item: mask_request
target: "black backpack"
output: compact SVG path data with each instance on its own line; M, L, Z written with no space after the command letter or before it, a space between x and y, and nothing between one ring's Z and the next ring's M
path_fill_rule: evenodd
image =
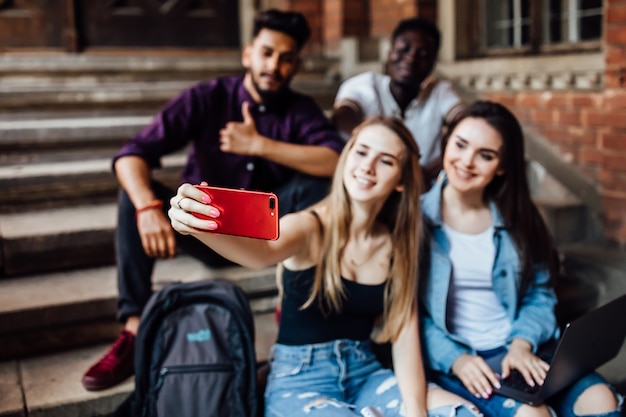
M246 295L240 287L230 282L216 279L207 281L169 285L152 296L143 312L136 340L135 365L135 391L129 399L128 404L132 416L159 417L171 416L184 417L208 416L215 417L256 417L258 412L255 351L254 346L254 321Z

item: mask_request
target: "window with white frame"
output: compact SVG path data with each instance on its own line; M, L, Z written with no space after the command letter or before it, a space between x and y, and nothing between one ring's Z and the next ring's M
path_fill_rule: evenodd
M485 56L503 54L533 54L556 51L583 49L599 49L602 34L603 0L456 0L455 5L458 26L457 35L457 54L459 58Z
M600 39L602 32L602 19L603 15L602 0L551 0L544 2L543 39L546 44L565 43L575 43Z
M483 0L481 7L485 23L483 26L482 49L497 48L519 48L529 43L531 21L529 0L513 0L509 1L487 0Z

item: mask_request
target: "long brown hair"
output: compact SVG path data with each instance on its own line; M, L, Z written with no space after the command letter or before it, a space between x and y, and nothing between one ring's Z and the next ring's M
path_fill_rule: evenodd
M316 301L324 312L341 310L344 295L340 270L341 262L348 239L352 216L351 201L343 182L343 173L348 154L353 147L360 132L367 126L381 125L387 128L401 139L406 148L402 161L401 178L402 191L392 191L377 216L377 220L386 226L391 234L392 248L390 274L386 282L386 292L382 322L382 327L375 337L379 342L396 341L414 306L417 289L419 240L421 223L420 196L422 189L422 179L419 161L419 149L412 135L401 120L396 118L378 116L366 120L355 128L340 157L333 178L330 194L324 201L328 208L328 226L324 232L321 260L317 268L312 291L309 298L301 308L307 308Z
M442 142L442 149L444 151L449 138L458 124L466 118L478 118L483 120L499 133L502 139L502 147L500 159L500 168L504 170L503 175L495 176L485 189L483 197L484 202L494 201L503 219L505 225L517 247L522 267L522 276L519 294L521 299L534 278L534 266L541 265L549 270L552 285L558 273L558 258L549 232L537 208L531 199L526 172L523 131L516 117L503 105L489 101L475 101L455 118Z

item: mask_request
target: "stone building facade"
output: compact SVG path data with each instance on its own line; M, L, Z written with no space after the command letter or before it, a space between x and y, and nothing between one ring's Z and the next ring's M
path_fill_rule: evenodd
M197 51L235 51L250 38L252 16L255 10L270 7L298 10L306 15L312 26L312 38L305 52L312 57L331 58L340 62L336 75L343 78L365 67L345 63L355 57L373 63L375 69L382 70L389 34L399 19L417 15L436 21L442 31L443 39L437 70L440 75L451 79L475 97L485 97L500 101L512 108L528 130L535 132L559 166L560 180L591 209L604 231L604 238L622 247L626 245L626 54L626 0L237 0L224 9L218 1L206 0L197 2L157 1L92 2L85 0L59 0L47 2L0 2L0 52L53 50L68 54L126 53L129 47L141 48L144 55L168 49L190 51L198 57Z

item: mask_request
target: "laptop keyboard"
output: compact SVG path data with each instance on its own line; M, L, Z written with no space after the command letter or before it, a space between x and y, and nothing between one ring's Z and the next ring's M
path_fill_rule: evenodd
M532 394L536 392L541 388L539 385L531 386L527 384L524 378L520 372L516 370L512 370L509 376L501 381L502 385Z

